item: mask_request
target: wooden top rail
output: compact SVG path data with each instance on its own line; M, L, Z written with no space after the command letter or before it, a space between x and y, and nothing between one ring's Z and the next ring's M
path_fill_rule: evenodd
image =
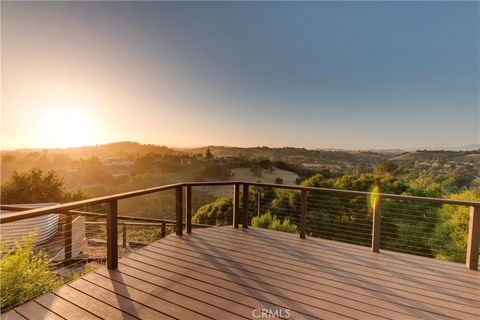
M250 182L238 181L213 181L211 182L187 182L182 184L185 186L191 186L195 187L196 186L200 187L205 186L228 186L238 184L243 184L248 183Z
M79 208L97 204L105 203L117 200L129 198L173 189L177 187L181 187L184 185L180 183L178 184L174 184L139 190L128 192L107 196L61 204L49 207L28 210L21 212L2 214L0 217L0 224L40 216L46 214L63 212Z
M12 211L16 211L14 212L20 211L24 211L32 209L32 208L21 207L14 205L2 205L0 206L1 210Z
M218 181L214 182L195 182L179 183L151 188L132 191L118 194L62 204L41 208L31 209L20 212L4 213L0 216L0 224L16 221L52 213L66 212L74 209L97 204L106 203L118 200L174 189L186 186L216 186L239 185L239 184L263 187L279 188L297 190L305 190L315 192L324 192L351 195L354 196L370 196L372 192L357 191L334 189L277 184L263 183L240 181ZM471 206L480 208L480 202L425 197L401 195L378 193L378 195L385 199L420 201L444 204ZM8 206L1 206L3 208Z

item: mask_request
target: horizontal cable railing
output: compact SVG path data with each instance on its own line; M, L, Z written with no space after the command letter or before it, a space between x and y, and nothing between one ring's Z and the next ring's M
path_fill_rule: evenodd
M480 238L480 202L357 191L238 181L198 182L179 183L46 207L31 209L2 204L2 210L12 211L0 216L0 226L28 219L54 214L58 215L57 233L49 241L37 246L37 250L49 246L63 246L64 252L63 264L72 261L74 222L79 216L85 218L85 237L102 244L104 249L93 250L87 260L105 262L110 269L116 269L120 248L126 248L130 236L132 244L138 238L152 241L171 232L182 235L184 227L189 234L193 227L205 227L215 225L233 225L233 227L265 224L265 219L270 219L276 229L296 233L302 238L312 236L364 246L370 246L375 253L382 249L432 257L432 244L427 242L425 235L430 233L435 225L434 210L446 205L470 207L468 238L466 252L466 264L468 268L477 270ZM131 215L119 214L119 202L128 210L139 210L139 203L129 202L135 197L152 197L160 193L165 198L160 202L151 202L154 209L156 203L169 208L170 219L164 219L140 216L137 211ZM222 216L210 216L202 212L202 206L212 202L217 197L219 205L228 207ZM157 231L134 231L140 229L152 228ZM148 203L152 198L146 198L143 203ZM123 241L119 247L119 237ZM268 213L270 217L263 217Z
M33 209L31 205L1 205L0 226L0 236L1 244L0 253L2 265L1 312L7 310L25 302L41 294L71 281L86 273L105 265L109 268L116 268L119 258L176 231L180 235L184 224L182 218L177 219L172 209L181 210L183 185L170 185L103 197L63 204L50 205ZM184 223L191 228L209 227L211 225ZM29 279L22 276L20 283L15 275L24 273L33 277ZM158 203L171 203L170 208L157 207ZM142 209L148 205L155 210L148 212ZM31 283L37 283L35 289L31 289ZM164 219L154 218L156 216L166 217Z
M1 205L2 213L0 217L0 227L4 238L4 233L18 224L35 220L36 225L26 239L9 240L2 249L2 259L10 253L21 250L31 250L32 257L45 262L45 268L54 269L50 281L58 286L102 265L106 265L110 269L117 268L119 257L174 232L179 235L192 232L192 228L198 228L222 225L247 228L251 225L299 234L299 238L316 237L368 247L378 253L381 249L428 257L432 257L437 244L431 242L428 238L436 224L435 212L446 206L460 206L469 210L467 244L465 257L467 268L478 270L480 238L480 202L467 201L345 190L236 181L218 182L192 182L167 185L85 200L33 209L16 205ZM12 299L22 292L11 292ZM158 218L158 210L162 210L162 219ZM25 248L17 244L24 240ZM38 227L45 225L45 230Z
M248 227L255 212L258 216L268 212L283 222L286 218L292 224L297 226L297 231L303 239L307 235L367 246L371 245L374 252L378 252L380 248L420 255L431 256L422 241L422 235L431 230L435 222L433 217L429 217L429 211L432 206L453 205L470 207L470 214L467 256L467 266L472 269L476 269L478 265L478 230L479 202L465 201L368 192L261 183L250 183L238 181L198 182L181 183L134 191L103 197L18 212L23 209L2 204L2 209L17 212L2 214L0 224L21 220L54 213L60 213L65 216L80 215L91 217L103 215L105 219L107 250L112 256L108 267L116 267L116 257L114 252L117 242L118 220L161 222L171 225L178 235L182 234L184 214L187 232L191 232L193 207L198 208L202 203L198 200L192 200L192 189L197 193L210 193L204 189L233 187L233 195L231 199L232 212L222 217L205 217L192 226L199 227L214 225L229 225ZM142 217L118 215L117 208L118 201L165 191L174 191L173 204L175 219L142 218ZM104 212L100 213L80 211L76 209L87 206L100 206ZM293 199L284 199L290 204L282 203L282 196L277 190L289 190L293 192ZM369 199L373 196L377 197L376 208L369 206Z

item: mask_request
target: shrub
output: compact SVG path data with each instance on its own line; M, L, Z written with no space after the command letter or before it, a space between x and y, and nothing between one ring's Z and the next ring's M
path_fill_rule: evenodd
M287 218L282 221L275 216L272 217L271 212L264 213L266 214L258 216L252 218L251 222L254 227L266 228L279 231L292 233L296 233L298 229L296 225L290 223L290 220Z
M48 257L45 251L33 252L33 244L35 239L35 235L31 235L25 241L17 243L9 249L4 242L0 246L0 290L1 294L0 307L2 311L9 308L23 303L37 296L47 292L57 287L62 284L62 279L58 277L52 269L53 263Z
M60 282L59 280L59 285L62 285L70 282L77 279L83 275L90 272L94 271L100 267L102 265L95 262L94 262L92 263L87 264L76 271L71 272L67 275L62 277Z
M297 225L291 224L289 219L288 218L283 220L283 222L279 222L281 221L275 217L274 218L270 227L268 228L275 230L284 232L295 233L297 232Z
M262 228L269 228L269 227L272 223L273 219L270 212L266 212L268 213L262 215L253 217L251 221L252 226Z

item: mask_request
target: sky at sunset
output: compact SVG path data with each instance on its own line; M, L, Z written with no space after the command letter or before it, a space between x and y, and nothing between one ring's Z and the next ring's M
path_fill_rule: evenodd
M62 147L99 144L127 140L173 146L226 145L234 146L294 146L310 148L340 148L351 149L459 146L480 143L480 2L278 2L274 3L184 2L1 2L1 101L2 149Z

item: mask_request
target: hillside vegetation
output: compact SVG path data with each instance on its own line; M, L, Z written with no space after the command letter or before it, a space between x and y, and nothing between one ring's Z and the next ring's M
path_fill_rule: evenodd
M204 154L208 148L215 157L235 157L258 158L265 158L274 161L281 161L304 165L308 167L329 166L335 166L339 168L344 167L354 167L360 163L367 163L374 165L386 160L392 156L392 153L387 152L385 153L365 151L338 151L310 150L303 148L286 147L282 148L256 147L248 148L213 146L196 148L186 149L178 149L189 154Z
M370 191L376 186L384 193L479 200L480 180L480 151L420 151L397 154L388 153L311 150L295 148L245 148L213 147L184 150L176 150L165 147L125 142L94 147L32 151L25 150L2 152L2 203L25 202L60 202L74 199L99 196L184 181L200 181L237 180L270 182L340 189ZM382 238L384 248L412 253L411 247L416 248L415 254L459 261L464 255L466 223L462 217L467 213L445 206L396 203L386 201L384 205L382 227L390 236ZM311 235L368 246L370 241L369 226L371 222L368 199L362 198L345 199L337 196L325 195L310 199L316 205L309 207L310 220L321 224L308 230ZM285 230L296 230L289 225L298 223L299 192L253 187L250 191L251 213L257 216L271 214L254 222L270 221L269 226L276 229L287 220ZM197 187L193 193L194 220L199 223L222 224L231 223L231 187ZM173 191L121 200L120 213L147 217L174 218ZM35 196L36 190L43 190L40 198ZM51 182L54 189L45 188ZM65 197L58 196L60 191Z

